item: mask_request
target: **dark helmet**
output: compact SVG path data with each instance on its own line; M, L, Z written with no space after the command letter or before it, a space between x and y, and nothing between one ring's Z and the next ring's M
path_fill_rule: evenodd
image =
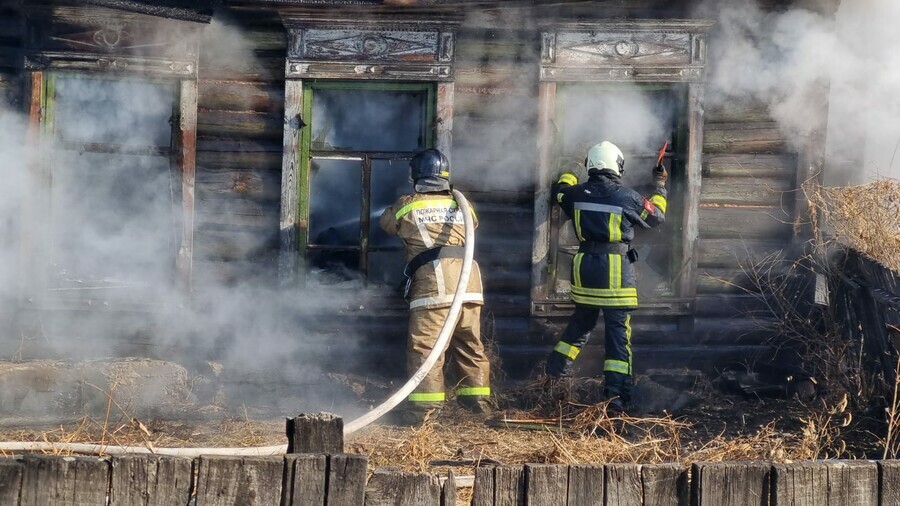
M450 179L450 168L448 158L437 149L429 148L416 154L410 161L410 178L413 182L421 178L430 177L437 177L449 181Z

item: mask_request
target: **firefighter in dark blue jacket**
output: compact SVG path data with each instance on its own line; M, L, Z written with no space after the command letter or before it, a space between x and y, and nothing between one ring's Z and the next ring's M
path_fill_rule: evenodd
M559 341L547 360L545 373L552 377L564 376L595 328L602 309L605 326L605 393L610 402L608 410L622 412L629 402L632 382L632 360L630 314L638 305L635 272L633 262L637 260L636 252L630 247L635 227L650 228L663 223L667 204L665 187L668 175L661 163L653 171L655 187L649 199L621 184L625 161L621 149L605 140L591 148L584 163L590 179L581 185L572 173L563 174L553 188L553 197L573 223L580 246L573 260L571 294L575 309Z

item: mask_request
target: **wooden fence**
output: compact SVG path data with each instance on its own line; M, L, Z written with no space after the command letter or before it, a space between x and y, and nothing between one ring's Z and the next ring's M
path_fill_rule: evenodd
M443 481L433 474L414 474L385 468L367 473L367 457L358 455L297 454L278 457L234 457L202 456L198 460L140 455L107 458L30 455L0 460L0 505L59 505L86 506L214 505L439 506L456 504L456 485L452 475ZM476 506L495 505L545 505L549 506L616 505L838 505L868 506L900 504L900 461L820 461L779 464L760 462L699 463L687 468L674 464L652 465L619 464L597 465L570 465L529 464L522 466L482 467L476 470L472 504Z

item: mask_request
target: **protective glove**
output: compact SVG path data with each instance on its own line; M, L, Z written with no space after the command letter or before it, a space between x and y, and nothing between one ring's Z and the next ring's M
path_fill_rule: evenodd
M653 169L653 174L654 184L659 187L665 187L668 177L668 173L664 165L660 164Z
M557 181L557 185L566 185L573 186L578 184L578 177L576 174L569 172L560 175Z

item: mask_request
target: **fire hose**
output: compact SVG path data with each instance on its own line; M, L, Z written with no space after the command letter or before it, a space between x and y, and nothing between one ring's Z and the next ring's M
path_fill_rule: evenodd
M389 412L407 397L427 376L445 350L459 319L464 297L472 270L474 254L474 225L469 204L465 197L457 190L452 191L463 217L465 230L465 252L461 271L450 309L433 348L424 362L401 388L378 406L344 426L344 435L348 435L365 427ZM122 446L85 443L17 442L0 442L0 451L10 452L33 451L66 451L79 454L97 455L148 454L195 458L201 455L250 456L281 455L287 452L287 445L228 448L153 448L141 446Z

